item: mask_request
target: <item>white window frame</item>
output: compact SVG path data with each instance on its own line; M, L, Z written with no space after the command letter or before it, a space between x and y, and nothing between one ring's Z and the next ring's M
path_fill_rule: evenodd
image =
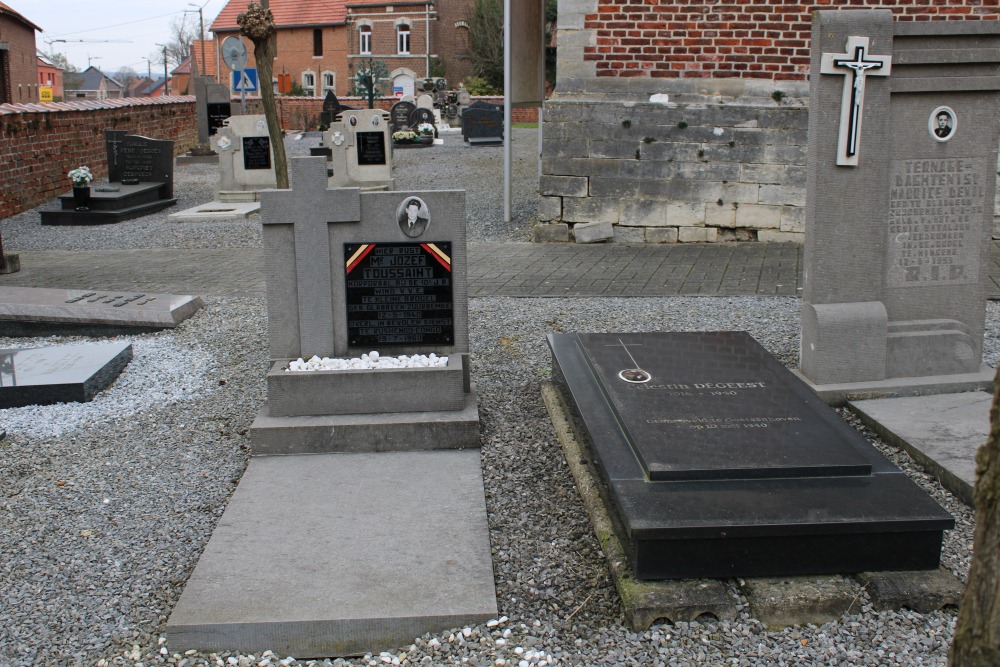
M359 28L359 54L366 55L370 55L372 52L372 26L368 25L361 25Z
M316 96L316 76L314 72L310 71L303 71L301 77L301 83L305 93L310 96Z
M397 26L397 55L410 55L410 26L406 24L401 24Z
M325 96L327 91L333 91L336 95L336 73L332 71L326 70L321 73L322 88L320 96ZM329 78L329 85L327 82Z

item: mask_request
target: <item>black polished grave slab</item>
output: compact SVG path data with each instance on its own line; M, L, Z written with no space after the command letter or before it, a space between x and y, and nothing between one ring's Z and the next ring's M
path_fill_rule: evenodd
M112 384L132 358L132 345L126 342L63 345L41 348L0 349L0 408L8 408L71 402L86 402L92 400L97 393Z
M454 311L451 268L451 242L407 243L344 244L346 275L345 291L347 314L348 344L352 347L379 347L397 345L454 345Z
M779 576L888 570L935 569L939 563L942 531L953 527L952 518L745 332L588 334L549 334L554 376L563 391L579 433L587 440L602 479L606 503L636 576L645 579L750 576Z
M356 136L357 144L357 157L358 165L387 165L386 134L382 132L357 132Z

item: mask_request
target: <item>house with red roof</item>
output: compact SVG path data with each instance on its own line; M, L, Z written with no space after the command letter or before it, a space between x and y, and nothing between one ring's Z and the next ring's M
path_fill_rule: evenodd
M3 2L0 2L0 103L30 103L39 101L39 88L35 31L42 32L41 28Z
M429 0L394 2L383 0L325 0L321 2L302 2L298 0L271 0L270 6L277 28L277 53L273 66L273 87L277 93L290 93L294 83L308 95L324 96L328 90L339 96L353 94L353 76L368 58L384 62L389 72L385 87L394 89L399 96L413 93L416 82L441 71L454 84L473 71L468 46L468 18L475 0ZM230 0L212 24L216 65L207 61L205 73L224 83L230 82L230 71L220 56L221 44L226 37L240 34L236 17L247 9L248 0ZM244 38L249 54L248 67L255 67L252 43Z

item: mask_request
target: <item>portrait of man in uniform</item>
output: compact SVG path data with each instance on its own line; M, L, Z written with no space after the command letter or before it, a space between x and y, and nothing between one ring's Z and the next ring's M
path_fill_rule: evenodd
M407 237L418 237L423 234L429 223L429 212L425 203L418 197L407 197L400 205L397 211L397 219L401 230Z

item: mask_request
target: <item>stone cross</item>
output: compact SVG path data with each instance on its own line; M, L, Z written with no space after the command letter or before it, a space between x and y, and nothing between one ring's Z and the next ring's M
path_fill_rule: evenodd
M889 76L891 69L891 56L875 56L868 53L869 45L869 37L851 36L847 40L846 54L824 53L822 57L821 73L845 76L842 100L837 160L837 165L857 167L866 76Z
M267 206L282 213L277 216L262 216L262 224L293 224L297 299L298 300L300 345L303 354L323 353L331 355L335 346L334 317L331 296L331 264L329 224L361 222L360 190L351 188L327 190L325 158L300 158L290 161L292 190L268 191ZM317 169L312 162L318 160L322 166Z

